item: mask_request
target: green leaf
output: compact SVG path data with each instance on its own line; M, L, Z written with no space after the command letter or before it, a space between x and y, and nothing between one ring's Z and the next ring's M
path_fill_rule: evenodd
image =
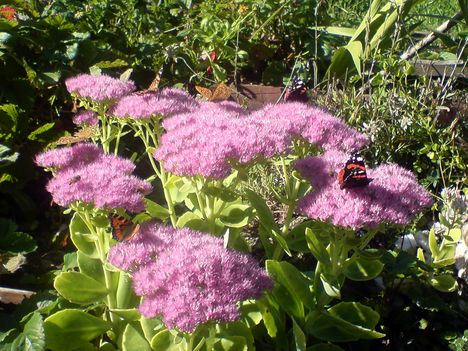
M221 222L227 226L235 228L241 228L247 225L250 219L251 215L251 207L247 205L239 204L230 204L221 212L220 217Z
M32 132L28 135L28 139L34 141L45 142L49 140L50 138L50 133L51 129L53 129L55 125L55 122L51 122L43 125L39 127Z
M194 220L200 220L200 218L192 212L185 212L184 214L179 217L176 225L178 228L182 228L187 227L187 223Z
M0 251L13 253L24 254L32 252L37 249L37 245L33 237L25 233L19 232L12 232L0 231ZM0 230L5 227L1 224L9 220L0 219Z
M328 296L339 299L341 298L341 294L340 289L341 291L342 282L341 280L335 277L326 277L324 273L320 273L320 280L323 286L325 292Z
M178 351L181 349L180 348L177 342L176 344L177 336L178 335L174 335L168 330L162 330L153 337L151 341L151 347L153 350L170 351Z
M357 41L352 41L345 46L346 50L350 53L352 59L359 76L361 76L361 69L363 54L363 47L361 42Z
M169 216L169 210L153 201L149 200L150 199L145 199L145 210L154 218L158 218L162 220L166 220Z
M202 187L202 192L206 194L220 199L224 201L225 202L233 202L240 197L239 196L236 192L235 192L228 189L229 188L220 187L212 185L206 185Z
M430 279L430 281L431 285L436 289L442 292L453 292L457 290L458 286L458 284L454 276L453 276L449 274L442 274L435 276Z
M280 231L271 212L264 199L260 197L257 193L249 189L245 189L246 195L249 201L255 209L260 222L264 225L266 229L279 233Z
M348 260L345 264L344 274L348 278L355 281L365 281L373 279L378 276L381 272L384 266L384 264L378 259L369 258L364 256L359 256L351 260Z
M243 318L243 322L251 329L262 321L262 316L261 311L259 307L256 302L258 300L248 300L246 301L240 302L241 307L240 305L241 314Z
M242 344L248 350L254 350L254 339L250 328L247 327L246 324L239 321L236 322L232 322L218 325L218 332L216 336L220 338L226 338L228 339L233 336L242 337Z
M54 351L73 350L82 350L89 347L89 342L112 328L110 323L80 310L66 309L49 316L44 323L44 328L47 348Z
M130 309L134 307L139 303L140 299L141 298L137 297L133 291L132 280L128 273L121 271L118 274L119 279L116 294L116 299L117 307L121 309Z
M42 318L40 314L36 312L32 314L32 316L29 320L24 327L23 333L25 340L25 346L26 346L25 350L32 351L39 351L44 350L45 344L45 340L44 327Z
M307 306L310 310L314 308L314 298L312 292L310 291L311 281L291 264L287 262L280 262L272 260L266 260L266 267L267 271L277 284L274 289L273 294L283 308L288 311L294 316L301 319L304 317L304 312L303 305Z
M306 337L304 333L297 323L296 322L294 318L292 318L293 324L293 330L295 345L295 349L298 351L306 351Z
M72 217L69 228L70 232L70 237L76 248L92 258L99 258L99 254L97 251L95 244L96 237L90 233L90 230L81 218L76 212Z
M319 26L315 27L312 27L312 29L315 29L319 31L324 32L328 34L341 36L348 37L353 37L356 31L356 28L345 27L329 26Z
M274 308L268 303L264 300L257 300L256 303L260 310L263 320L264 325L267 330L269 336L273 338L277 336L278 332L278 325L281 325L281 322L276 318L277 314Z
M126 327L122 339L122 350L127 351L139 350L144 351L151 351L151 347L149 342L146 339L143 332L140 327L139 323L129 323Z
M448 233L444 235L442 241L440 245L437 249L437 254L433 256L433 263L439 267L447 266L455 263L455 256L456 248L457 244L461 237L461 228L453 228L448 231Z
M101 61L95 64L94 66L102 69L115 68L124 67L128 66L128 63L125 61L121 59L117 59L113 61Z
M0 167L4 167L15 162L20 154L18 152L14 152L9 148L8 147L1 144L0 145Z
M250 350L247 347L245 338L241 336L227 336L217 340L213 345L213 350L216 351L246 351Z
M309 253L310 251L306 237L305 232L307 228L311 228L314 234L323 244L325 247L328 243L328 234L327 234L330 229L330 225L326 223L319 222L312 220L299 224L291 230L286 238L289 247L292 251L296 251L305 253Z
M328 265L331 263L329 254L326 249L326 247L322 244L321 240L317 237L311 228L306 228L305 230L305 234L308 246L311 252L317 260L323 264Z
M292 254L288 247L286 240L280 233L275 231L271 231L271 235L281 247L288 255L288 256L292 257Z
M110 309L110 312L122 318L128 322L138 321L141 317L140 313L139 313L138 309L134 308L129 308L131 309Z
M439 254L439 250L436 237L434 228L431 228L431 229L428 236L429 246L432 256L435 257Z
M88 304L98 302L107 296L108 292L106 286L82 273L76 272L63 272L57 276L54 282L55 289L66 299L73 303Z
M386 335L373 330L379 319L379 314L368 307L356 302L342 302L330 308L328 311L313 311L308 317L306 323L307 330L314 336L322 340L334 342L344 342L355 341L361 339L372 339L384 337Z
M85 274L87 276L92 278L98 282L104 283L104 272L102 263L100 260L92 258L81 251L77 251L77 263L81 273Z
M75 271L75 270L78 266L77 257L77 253L76 251L65 254L63 257L63 261L62 272L71 271Z

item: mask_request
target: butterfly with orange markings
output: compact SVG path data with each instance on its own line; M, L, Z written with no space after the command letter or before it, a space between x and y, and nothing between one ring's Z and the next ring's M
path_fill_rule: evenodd
M55 143L57 145L62 145L78 143L89 139L93 137L97 134L98 128L95 126L89 126L84 128L72 135L60 137Z
M373 179L367 177L366 167L365 166L364 161L359 152L353 152L343 168L340 171L338 175L338 182L340 186L340 189L349 188L353 188L364 187L368 185Z
M138 232L140 228L139 224L134 223L129 219L117 214L111 214L109 217L110 223L112 230L112 235L114 239L120 242L127 241L131 240Z
M232 92L230 88L225 84L221 82L213 89L208 88L200 86L195 86L196 90L207 100L211 102L223 101L228 99L231 95Z
M139 95L143 95L149 93L155 93L159 90L159 86L161 81L161 79L163 72L163 68L161 68L156 74L155 78L153 80L150 84L148 88L137 92L134 94Z

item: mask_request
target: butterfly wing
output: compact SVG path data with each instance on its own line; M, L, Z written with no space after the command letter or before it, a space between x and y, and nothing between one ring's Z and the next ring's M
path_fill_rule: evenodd
M285 101L289 101L308 102L307 88L305 84L302 80L297 77L294 77L291 84L288 88L285 93L284 98Z
M110 223L112 230L112 235L114 239L120 242L125 241L129 241L139 230L140 226L139 224L135 224L130 220L122 216L116 214L110 215Z
M94 136L97 130L96 127L92 126L88 126L75 133L74 135L60 137L55 143L55 144L60 145L72 144L81 142L86 140L89 139Z
M216 87L214 91L213 91L210 99L209 100L214 102L227 100L231 95L231 90L227 85L223 83L219 83Z
M212 94L211 90L205 87L199 86L195 86L196 90L206 99L210 101L212 96Z
M367 176L366 168L363 159L359 153L353 153L349 159L346 163L344 168L339 172L338 179L339 184L341 189L345 188L362 187L367 185L372 181Z
M146 89L149 91L156 91L158 90L162 75L163 71L163 68L161 68L157 73L154 79L151 83L150 86Z

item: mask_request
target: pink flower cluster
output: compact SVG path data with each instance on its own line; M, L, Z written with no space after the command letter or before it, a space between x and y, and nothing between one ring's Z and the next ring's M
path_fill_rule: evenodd
M374 169L367 169L367 175L372 180L370 184L364 187L340 189L337 179L338 172L344 165L349 155L335 150L331 150L320 156L307 158L296 162L295 166L304 178L310 179L314 191L299 200L297 210L311 218L330 222L336 226L347 227L355 229L364 228L374 228L383 223L390 223L404 225L409 223L413 216L432 203L432 199L430 195L423 187L419 185L415 176L409 171L395 164L381 165Z
M87 74L80 74L65 81L66 88L71 93L77 94L79 97L92 99L98 101L115 100L134 91L136 88L132 81L125 82L105 75L96 76Z
M83 125L94 126L98 124L98 118L96 113L92 111L86 110L78 112L73 116L73 123L76 125Z
M144 196L152 190L150 184L132 175L135 165L128 160L116 156L104 154L101 148L93 144L85 143L63 148L55 149L39 154L36 158L36 162L39 166L56 170L54 176L47 185L47 189L52 195L54 202L65 207L77 201L93 205L98 208L109 209L123 208L131 212L141 212L144 208Z
M163 163L167 170L178 175L188 176L201 175L205 177L221 179L230 174L233 163L247 164L258 158L268 158L278 154L290 152L293 140L297 138L303 139L326 150L335 148L347 151L358 149L365 145L368 141L366 137L349 127L340 120L317 108L297 102L291 102L275 105L268 105L260 110L248 115L237 105L205 103L193 112L174 116L164 121L163 125L167 133L162 136L160 148L155 151L154 157Z
M177 328L186 332L191 332L200 324L210 321L227 322L239 319L237 302L248 299L261 297L264 291L273 288L273 283L264 270L260 269L254 258L236 251L224 248L222 239L185 228L179 229L147 222L141 225L139 232L131 241L119 244L111 248L108 259L110 263L119 268L132 271L135 294L145 297L139 309L144 316L149 318L160 316L169 328Z
M117 104L111 109L110 114L121 118L125 117L139 119L146 119L158 115L162 115L166 117L175 114L188 112L199 106L198 102L187 93L181 90L168 88L155 92L149 92L141 94L135 94L126 96L119 100Z

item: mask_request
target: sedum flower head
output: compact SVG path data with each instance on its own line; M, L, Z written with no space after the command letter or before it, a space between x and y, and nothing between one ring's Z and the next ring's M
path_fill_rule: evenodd
M73 123L76 125L83 125L94 126L98 124L98 118L96 113L92 111L86 110L85 111L81 111L77 113L73 116Z
M98 101L114 100L130 93L135 90L135 84L131 81L126 81L126 82L104 75L97 76L86 74L80 74L80 75L67 79L65 82L66 87L69 92L77 95L83 98L89 98Z
M165 168L175 174L186 176L200 175L211 178L223 178L230 174L233 163L247 164L258 158L269 158L275 155L292 152L293 139L300 138L325 149L340 148L347 151L359 148L367 143L367 138L344 124L343 122L319 109L300 103L291 102L277 105L270 105L249 115L237 105L206 103L194 112L175 116L164 121L163 125L167 132L161 139L161 146L154 154L155 158L164 163Z
M357 229L365 227L374 228L383 223L390 223L402 225L408 224L414 216L424 208L432 204L432 199L430 195L423 187L419 185L415 176L409 171L395 164L381 165L374 169L367 169L367 176L373 180L370 184L364 187L340 189L337 179L337 174L346 162L347 155L336 151L332 151L320 156L307 158L296 163L296 167L304 177L311 180L314 190L298 202L298 211L311 218L323 221L328 221L335 225Z
M151 191L151 185L143 180L131 175L135 167L133 163L128 160L116 156L104 154L102 150L93 144L77 144L71 147L50 150L41 154L36 157L36 163L40 166L55 169L55 175L49 182L46 188L52 195L54 202L65 207L70 205L77 201L89 204L102 209L113 209L122 208L132 212L138 212L144 210L144 196Z
M162 115L166 117L176 114L188 112L198 106L198 102L187 93L181 90L169 88L156 92L149 92L141 94L135 94L123 97L112 109L110 113L117 117L125 117L139 119L146 119L158 115Z
M190 333L200 324L210 321L227 322L239 319L237 302L247 299L261 297L264 290L272 288L273 283L264 270L260 269L253 257L228 249L224 248L222 239L185 228L175 229L171 227L149 225L143 229L142 236L135 242L122 243L111 248L108 261L122 269L133 268L134 291L145 298L139 308L142 314L149 318L160 316L169 328L177 328ZM165 243L158 245L158 240Z

